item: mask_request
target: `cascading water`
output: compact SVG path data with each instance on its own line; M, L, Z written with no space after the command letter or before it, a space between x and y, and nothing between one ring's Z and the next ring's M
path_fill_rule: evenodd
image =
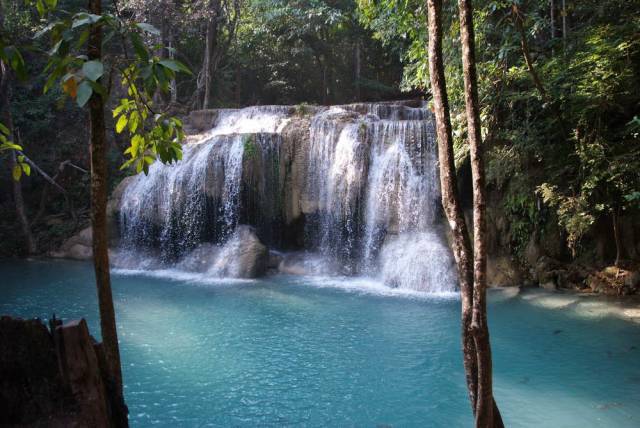
M202 242L224 243L235 229L240 218L241 185L245 152L248 146L255 147L256 142L269 141L269 138L261 138L262 133L274 132L285 121L288 110L279 106L268 106L264 108L251 108L240 110L221 110L217 118L219 124L198 141L183 145L183 160L173 165L153 164L147 176L137 175L124 191L120 207L120 229L122 247L129 249L142 248L159 249L162 261L169 262L186 253ZM250 133L242 133L246 128L250 129Z
M240 223L252 225L258 238L273 248L311 251L310 256L298 255L316 266L331 266L335 273L359 274L381 279L389 286L422 291L452 291L455 283L451 256L444 240L440 225L436 146L432 118L427 109L400 103L378 103L313 108L311 114L301 114L297 108L282 106L249 107L245 109L212 111L214 126L198 139L185 145L183 160L174 165L153 164L147 176L134 177L123 192L120 207L121 247L135 251L159 252L156 257L163 266L194 267L189 255L197 255L200 262L204 253L216 252L217 262L243 253L242 243L234 232ZM203 269L213 275L233 274L235 269L210 267Z
M317 201L317 212L315 221L308 225L311 244L330 257L347 261L353 258L358 231L358 205L361 194L363 177L366 172L366 146L360 135L360 123L345 123L345 109L334 108L315 116L311 124L309 150L309 159L306 185L308 194ZM342 269L349 270L349 263L342 263Z

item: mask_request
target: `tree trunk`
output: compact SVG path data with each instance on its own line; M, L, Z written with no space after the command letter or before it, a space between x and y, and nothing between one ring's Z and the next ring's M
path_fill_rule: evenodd
M218 35L218 29L221 12L221 0L210 0L209 7L211 15L207 23L205 49L203 61L203 77L204 95L202 107L204 110L209 108L213 91L214 77L219 62Z
M12 185L13 195L17 217L19 221L22 233L25 239L26 248L29 255L35 254L37 249L36 245L27 216L23 197L21 181L12 179ZM17 156L15 151L11 150L9 166L12 171L17 165ZM10 131L13 128L9 127Z
M328 105L329 101L328 102L329 97L328 76L328 69L326 57L325 57L322 62L322 89L323 87L322 104L324 105Z
M455 172L452 133L447 93L446 90L442 49L442 27L441 20L442 0L427 0L428 18L428 47L430 79L434 105L439 158L442 204L452 232L452 248L458 269L461 298L461 312L463 359L468 390L472 406L475 414L477 383L477 361L474 340L470 330L472 319L473 289L473 272L469 236L457 193L457 185Z
M215 35L214 22L215 16L210 18L207 23L205 49L203 61L203 88L204 92L202 104L202 109L208 109L211 92L212 77L211 73L212 53Z
M235 82L234 93L235 103L237 107L241 107L241 87L242 89L241 82L241 65L238 57L235 64Z
M494 415L494 402L492 390L492 363L486 309L486 266L487 262L486 241L486 190L479 103L478 96L472 1L468 0L459 0L459 12L463 70L468 140L470 149L473 189L473 197L474 279L471 329L473 333L477 357L477 389L475 411L477 427L487 427L502 426L499 415Z
M114 307L110 279L108 248L108 235L106 209L108 187L106 153L106 133L104 113L104 107L105 101L101 95L94 91L89 101L90 125L91 183L91 212L93 243L93 255L99 306L102 339L108 370L111 376L109 382L117 397L123 398L122 375ZM102 60L102 28L98 25L91 25L88 43L88 60ZM101 0L89 0L88 8L90 13L97 15L101 14ZM126 425L126 412L120 421L118 425ZM123 402L116 403L116 407L124 406ZM116 414L120 414L122 409L114 409Z
M555 2L554 0L550 0L550 32L552 42L555 37Z
M21 181L12 180L12 191L17 216L25 242L27 253L31 255L36 252L36 242L33 236L29 222L27 217L25 208ZM2 61L0 61L0 112L2 112L0 117L5 126L9 129L10 133L9 139L14 140L15 136L10 108L10 104L11 90L9 80L9 67ZM18 165L15 151L11 150L9 160L10 172L14 167ZM1 17L0 24L2 24Z
M612 212L612 219L614 238L616 250L616 255L614 265L619 268L622 256L622 249L623 247L620 235L620 220L619 209L614 209Z
M361 86L360 82L361 76L361 40L357 38L355 48L355 77L356 101L360 101L361 97Z
M175 37L173 25L171 22L168 26L168 44L169 50L168 54L170 59L175 59ZM174 76L170 82L170 104L172 107L176 105L178 101L178 93L176 77Z
M566 51L567 28L566 17L567 16L565 0L562 0L562 13L561 11L562 19L562 24L563 46L563 50Z
M548 101L548 95L541 81L532 61L528 43L524 27L524 20L520 8L515 4L513 4L512 8L514 23L520 35L521 47L525 61L534 84L545 101Z

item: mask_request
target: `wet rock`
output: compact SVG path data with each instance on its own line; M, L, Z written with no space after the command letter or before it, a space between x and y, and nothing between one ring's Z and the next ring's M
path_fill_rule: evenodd
M540 286L542 288L549 291L553 291L557 290L557 287L554 281L546 281L548 282L541 283Z
M219 277L244 278L256 278L265 275L270 262L268 249L258 238L253 227L245 225L239 225L230 239L223 246L207 243L201 244L184 257L177 263L176 267L181 270L192 272L207 273Z
M222 271L226 274L223 276L230 276L236 278L256 278L264 275L267 271L267 264L269 260L269 251L265 245L256 236L255 231L251 226L241 225L236 230L232 239L226 244L218 258L222 263Z
M319 256L307 253L293 253L285 254L282 260L278 266L278 270L282 273L294 275L320 275L335 272L334 268L326 260Z
M627 270L613 266L608 266L601 270L594 272L588 276L585 282L588 287L594 292L609 295L627 295L637 293L640 286L640 272Z
M284 258L282 254L282 253L276 251L271 250L269 253L267 265L268 270L269 269L277 269L280 264Z
M232 238L222 247L217 255L214 264L209 271L215 274L223 277L244 278L256 278L266 274L269 256L268 250L266 246L262 244L256 235L253 227L245 225L240 225L236 229Z

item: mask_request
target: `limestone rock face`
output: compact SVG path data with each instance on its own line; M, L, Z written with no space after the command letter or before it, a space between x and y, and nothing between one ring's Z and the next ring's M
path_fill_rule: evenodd
M497 257L489 257L487 261L487 282L489 286L495 287L518 286L523 282L523 276L517 263L507 256L499 256Z
M199 110L193 111L189 114L188 121L189 131L194 132L201 132L206 131L212 128L217 120L220 110L211 109L207 110Z

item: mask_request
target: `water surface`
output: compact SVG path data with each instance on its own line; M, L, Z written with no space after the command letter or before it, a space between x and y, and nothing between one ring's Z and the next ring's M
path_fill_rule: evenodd
M422 426L447 427L472 426L463 375L459 341L459 301L450 296L430 297L416 293L395 294L361 280L281 277L257 281L224 281L198 282L187 276L181 279L115 274L113 284L121 345L126 395L132 427L161 426L390 426L399 427ZM600 315L585 317L568 306L553 310L533 305L524 297L507 298L495 292L489 309L494 357L495 394L508 427L634 427L640 425L640 327L629 322ZM99 336L96 296L91 265L77 262L9 262L0 262L0 314L47 318L53 313L67 320L85 316L94 335Z

